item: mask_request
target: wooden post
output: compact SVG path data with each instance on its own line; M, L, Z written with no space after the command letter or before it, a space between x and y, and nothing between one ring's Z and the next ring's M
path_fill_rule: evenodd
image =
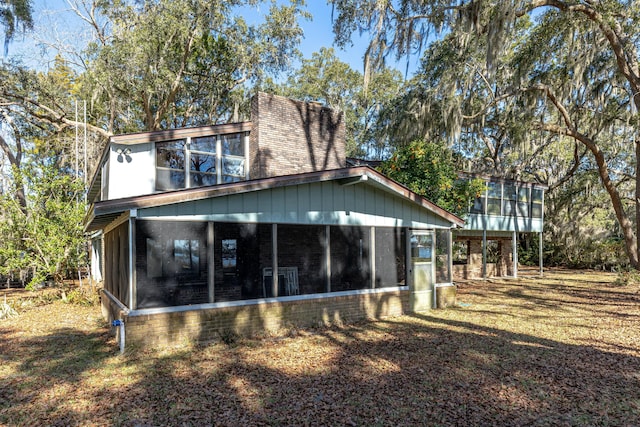
M214 223L211 221L207 223L207 260L208 264L207 271L208 293L208 301L211 303L215 302L215 246Z
M278 294L278 238L277 234L278 232L278 228L277 224L272 224L272 296L277 298Z

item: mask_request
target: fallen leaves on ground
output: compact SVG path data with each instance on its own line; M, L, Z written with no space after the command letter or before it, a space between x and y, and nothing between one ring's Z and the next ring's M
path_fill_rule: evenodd
M120 356L114 339L109 336L99 308L68 304L59 301L23 307L18 316L0 321L0 423L8 425L186 426L193 425L317 425L376 426L431 425L640 426L640 288L636 285L614 286L615 274L554 270L539 278L460 282L457 308L326 329L298 330L295 335L241 340L232 347L221 344L151 351L133 350Z

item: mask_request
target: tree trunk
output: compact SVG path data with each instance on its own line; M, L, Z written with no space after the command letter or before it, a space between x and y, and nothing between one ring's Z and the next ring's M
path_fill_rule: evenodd
M636 242L635 263L632 262L633 267L636 269L640 269L640 237L638 234L637 229L640 222L640 134L637 133L635 143L636 156L635 197L635 205L636 227ZM636 132L640 132L639 128Z
M611 180L603 153L596 147L592 146L588 146L594 155L601 180L610 197L615 214L622 231L625 244L625 249L631 265L634 269L640 269L638 254L638 243L637 236L632 223L625 213L624 208L619 192ZM639 206L637 198L639 194L637 184L636 187L636 219L640 213L638 209ZM640 159L640 149L638 144L636 144L636 166ZM639 179L636 175L636 184Z

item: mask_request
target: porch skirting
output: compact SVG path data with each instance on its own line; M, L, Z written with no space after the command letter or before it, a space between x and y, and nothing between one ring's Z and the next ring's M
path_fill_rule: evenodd
M182 307L164 312L129 312L104 290L101 297L103 313L110 323L115 319L123 320L126 326L126 347L172 346L215 341L230 333L242 336L252 336L268 333L278 333L292 328L339 325L365 319L373 320L394 316L399 316L409 312L409 298L410 292L408 289L382 290L334 296L330 294L310 295L298 299L278 301L272 299L245 301L241 304L210 308ZM119 332L114 328L113 333Z

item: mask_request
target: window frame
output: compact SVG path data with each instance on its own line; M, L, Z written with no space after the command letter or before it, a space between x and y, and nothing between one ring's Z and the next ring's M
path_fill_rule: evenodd
M248 152L246 132L238 132L229 134L206 135L198 137L189 137L170 140L157 141L154 145L155 159L155 191L159 192L214 185L243 181L248 180ZM182 168L178 168L159 164L159 153L161 149L167 151L174 151L182 155ZM213 171L200 171L192 169L192 160L193 156L212 156ZM210 138L214 140L208 146L216 151L207 151L195 144L195 140ZM239 166L234 167L240 171L236 173L228 173L224 170L226 160L233 162L239 162ZM208 177L214 183L195 184L194 176ZM229 145L241 149L236 152L241 152L242 156L228 150ZM174 181L173 177L175 173L183 175L182 182ZM181 149L172 148L170 143L180 143L184 144ZM164 180L160 179L160 174L169 174ZM233 139L236 140L231 144L227 143ZM164 181L168 185L162 185Z

